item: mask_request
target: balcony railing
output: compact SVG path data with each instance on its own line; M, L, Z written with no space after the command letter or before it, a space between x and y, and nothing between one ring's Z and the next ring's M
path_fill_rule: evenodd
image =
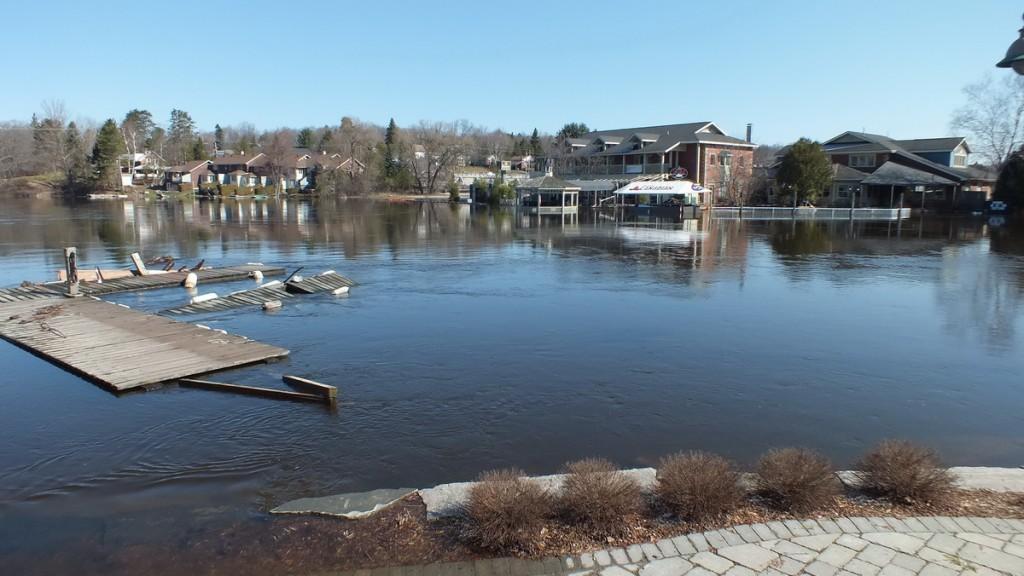
M649 164L603 165L604 164L567 166L560 168L559 173L566 175L627 175L662 174L669 171L668 165L660 163L647 163Z

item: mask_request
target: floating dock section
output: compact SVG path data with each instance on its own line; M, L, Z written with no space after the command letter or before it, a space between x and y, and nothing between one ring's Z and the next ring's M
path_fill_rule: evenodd
M136 276L114 279L98 283L80 283L79 292L84 295L91 296L99 296L113 293L139 291L171 287L182 284L190 271L155 273L143 276ZM284 268L252 264L246 265L203 269L192 271L198 278L198 285L202 286L206 282L219 282L243 279L248 277L252 272L259 271L265 276L274 275L280 275L286 272ZM58 283L58 291L64 285Z
M0 304L0 337L67 370L118 392L282 357L288 355L288 350L255 342L243 337L136 311L124 306L88 297L71 299L60 298L30 299ZM228 274L247 275L249 271L234 267ZM124 280L142 280L172 276L167 274Z
M328 271L318 275L297 280L291 280L285 283L273 282L257 288L236 292L223 297L165 310L160 314L177 315L222 311L249 306L260 306L268 302L285 300L299 295L332 292L342 287L353 287L355 282L333 271Z

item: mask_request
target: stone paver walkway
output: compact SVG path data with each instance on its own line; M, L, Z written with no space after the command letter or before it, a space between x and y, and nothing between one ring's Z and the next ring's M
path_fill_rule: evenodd
M520 576L540 575L651 576L951 576L961 574L976 576L1004 575L1024 576L1024 521L1015 519L946 517L885 518L873 517L769 522L681 536L652 543L602 550L577 556L531 560L509 558L445 564L383 568L335 574L358 576L431 576L440 574Z

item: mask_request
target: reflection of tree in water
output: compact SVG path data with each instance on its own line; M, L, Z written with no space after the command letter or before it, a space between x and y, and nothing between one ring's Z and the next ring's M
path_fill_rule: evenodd
M824 223L791 220L767 223L767 232L770 245L775 253L783 256L798 257L829 253L833 252L833 245L834 231ZM783 263L794 263L789 259L782 259Z

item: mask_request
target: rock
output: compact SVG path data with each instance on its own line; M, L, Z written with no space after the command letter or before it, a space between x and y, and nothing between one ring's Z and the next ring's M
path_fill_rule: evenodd
M407 488L381 489L366 492L341 494L315 498L303 498L287 502L270 511L274 514L317 514L335 516L351 519L367 517L389 506L399 500L415 492L415 489Z

